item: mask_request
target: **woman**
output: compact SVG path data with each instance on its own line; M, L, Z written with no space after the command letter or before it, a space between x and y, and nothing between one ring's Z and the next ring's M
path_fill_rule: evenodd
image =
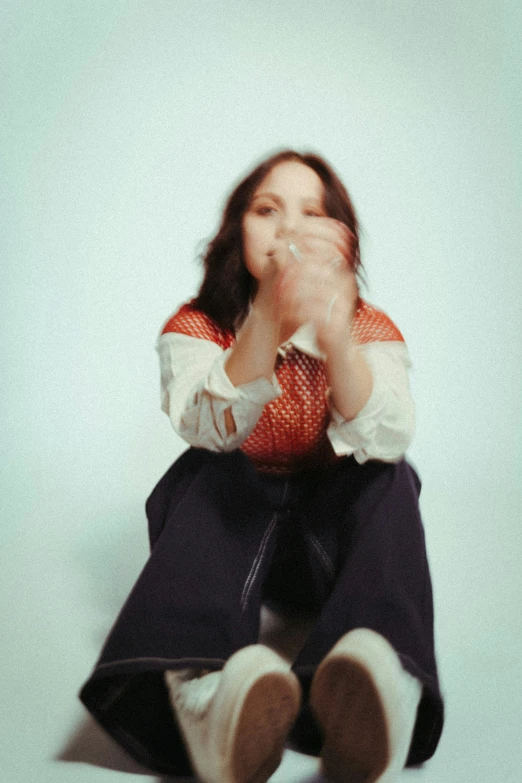
M80 696L99 722L140 762L159 772L186 774L193 770L207 783L264 783L278 765L291 725L293 739L304 751L321 754L326 773L334 780L392 780L405 765L422 762L434 753L442 729L443 709L435 665L431 585L418 503L421 482L403 457L413 433L413 408L408 379L409 358L401 333L386 315L359 298L357 279L361 271L357 219L346 189L324 159L287 150L267 159L236 187L225 208L222 224L205 257L205 276L197 298L184 306L166 323L158 342L162 376L162 405L177 432L192 446L168 471L146 502L152 554L109 636L97 666ZM315 611L317 620L294 661L288 662L258 642L260 609L263 602Z

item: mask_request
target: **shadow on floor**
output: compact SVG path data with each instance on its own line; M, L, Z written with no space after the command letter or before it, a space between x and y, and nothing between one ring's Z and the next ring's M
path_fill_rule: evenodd
M82 763L88 764L112 770L153 777L153 773L137 763L104 732L92 718L87 717L80 722L62 750L55 758L56 761ZM196 778L185 778L162 777L157 779L157 783L196 783Z
M55 760L61 762L83 763L111 770L146 776L150 779L154 778L154 774L134 761L123 749L106 734L90 716L86 716L80 722L62 750L56 755ZM302 774L296 774L290 759L285 757L281 768L274 774L278 782L285 780L298 781L302 783L325 783L324 778L319 774L303 769ZM192 777L178 777L163 776L155 778L155 783L198 783L197 779ZM299 755L287 750L288 755Z

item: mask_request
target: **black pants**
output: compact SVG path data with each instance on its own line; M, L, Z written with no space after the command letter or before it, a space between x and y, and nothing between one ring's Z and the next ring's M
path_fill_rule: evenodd
M318 611L318 619L292 667L303 685L303 706L291 738L306 753L320 753L321 736L306 701L316 666L344 633L359 626L373 629L386 637L398 653L404 668L422 681L423 692L407 764L417 764L434 754L444 722L434 651L432 590L418 505L420 481L406 460L393 465L372 460L361 466L352 458L341 459L333 466L288 478L260 476L241 450L224 455L191 448L165 473L146 503L152 554L112 629L96 667L79 696L100 724L140 763L159 773L190 775L191 765L172 716L163 679L164 670L196 666L218 670L236 650L258 640L261 602L272 601Z

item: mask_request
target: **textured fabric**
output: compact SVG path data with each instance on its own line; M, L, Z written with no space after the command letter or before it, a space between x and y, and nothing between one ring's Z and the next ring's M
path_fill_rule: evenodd
M275 373L282 392L281 396L265 405L255 428L251 434L240 447L261 472L288 474L308 466L332 463L336 458L327 435L330 415L327 397L327 382L322 361L291 348L284 357L278 356L275 369Z
M110 633L99 660L80 697L104 728L141 763L164 774L189 775L191 767L170 710L162 672L193 667L217 671L236 650L258 641L261 602L268 601L314 610L317 619L292 668L303 685L303 706L292 738L306 753L320 753L321 737L308 705L310 683L317 666L344 633L358 627L372 628L386 638L397 652L404 669L419 680L424 688L409 755L409 764L419 763L433 755L442 730L443 712L434 653L432 592L418 503L420 483L413 469L404 460L394 465L373 461L361 466L352 458L340 460L332 467L287 478L259 474L239 449L227 455L189 448L161 479L146 504L152 553Z
M232 332L222 329L208 316L196 308L191 302L182 306L179 310L165 325L162 330L162 335L171 332L175 332L211 341L217 344L223 349L230 347L234 342L234 336Z
M402 457L413 433L414 414L407 374L409 359L402 335L386 314L362 300L352 324L352 339L364 354L374 377L374 389L366 406L354 420L346 423L330 404L324 364L303 327L280 348L271 389L265 378L232 390L224 369L224 362L234 343L234 335L220 328L207 316L190 304L184 305L164 326L158 347L162 369L163 408L169 415L175 428L191 445L226 451L240 446L260 471L288 474L309 466L332 463L339 456L353 454L360 463L372 458L393 461ZM187 347L168 338L172 333L202 340L204 344ZM231 409L236 425L236 433L226 434L224 412L227 407ZM186 378L175 377L178 364L183 367L183 352L197 367L186 368ZM198 356L202 367L210 365L211 369L203 380L197 375Z

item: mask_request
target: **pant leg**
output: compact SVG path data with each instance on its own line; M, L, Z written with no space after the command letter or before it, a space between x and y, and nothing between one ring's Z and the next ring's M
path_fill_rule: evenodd
M189 450L179 459L158 484L147 502L147 510L152 548L150 557L111 630L95 669L80 693L80 698L100 724L140 763L161 773L190 774L190 765L171 712L162 673L167 669L193 667L219 669L236 650L258 640L261 585L275 544L276 512L264 493L255 470L243 453L215 454L201 450Z
M405 669L422 681L423 692L407 764L419 763L434 754L442 730L443 706L439 688L434 648L432 588L418 503L420 482L413 468L405 461L394 464L371 461L361 466L351 458L327 469L304 513L307 517L306 532L311 554L316 556L316 571L322 565L325 592L329 591L316 624L293 666L307 695L315 668L337 641L348 631L358 627L369 627L384 636L397 652ZM310 751L317 752L321 742L315 722L305 705L296 727L295 739Z

